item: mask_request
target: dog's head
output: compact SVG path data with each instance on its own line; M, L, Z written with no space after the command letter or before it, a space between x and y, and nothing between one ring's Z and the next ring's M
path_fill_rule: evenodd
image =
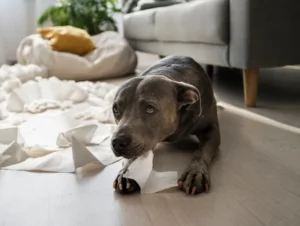
M174 81L163 76L146 76L133 78L122 85L116 94L112 110L118 127L112 138L111 145L116 156L122 156L126 158L132 158L137 157L154 148L156 144L164 140L175 132L179 124L181 115L187 112L193 117L201 114L200 94L197 88L186 83Z

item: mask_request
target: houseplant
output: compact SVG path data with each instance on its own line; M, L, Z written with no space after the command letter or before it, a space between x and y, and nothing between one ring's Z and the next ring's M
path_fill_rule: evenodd
M95 35L100 33L104 31L110 30L117 31L116 21L112 18L114 13L120 12L116 5L118 0L58 0L57 3L49 7L43 12L38 21L38 25L42 26L49 22L53 24L53 26L62 26L69 25L80 28L84 29L91 35Z

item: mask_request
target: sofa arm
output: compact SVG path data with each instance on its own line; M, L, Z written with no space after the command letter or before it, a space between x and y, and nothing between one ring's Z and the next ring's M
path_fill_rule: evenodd
M281 66L289 64L296 64L300 63L300 7L299 0L229 0L230 23L230 34L229 57L229 62L230 66L244 69L268 67Z

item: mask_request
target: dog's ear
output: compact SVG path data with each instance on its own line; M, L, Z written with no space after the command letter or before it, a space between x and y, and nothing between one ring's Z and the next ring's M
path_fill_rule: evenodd
M192 111L196 116L200 116L202 111L201 102L201 96L199 91L195 86L182 82L174 82L176 86L177 94L177 98L179 110L184 109L190 111Z

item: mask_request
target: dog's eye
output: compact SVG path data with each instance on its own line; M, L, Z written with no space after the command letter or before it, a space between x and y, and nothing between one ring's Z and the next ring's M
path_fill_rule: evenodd
M114 115L115 114L119 114L119 109L117 105L114 105L112 110L113 110Z
M147 106L146 111L146 113L150 114L154 113L154 108L151 106Z

